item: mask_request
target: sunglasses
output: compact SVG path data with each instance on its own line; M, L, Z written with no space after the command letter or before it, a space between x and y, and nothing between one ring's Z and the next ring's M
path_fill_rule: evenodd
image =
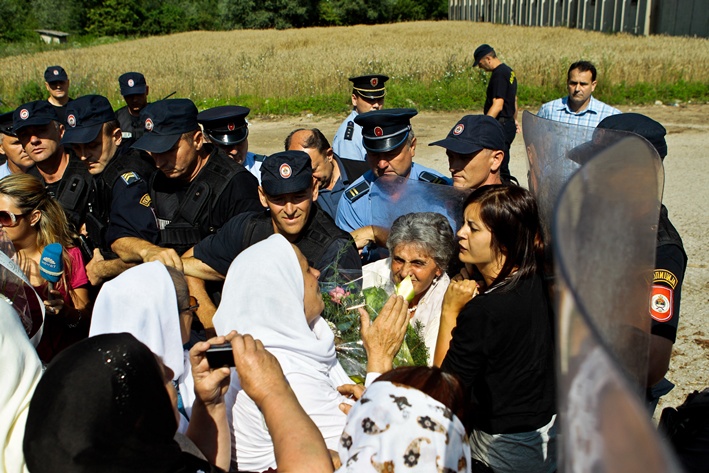
M180 309L179 312L181 313L186 312L190 312L194 314L194 313L200 306L198 301L195 297L191 296L190 295L189 302L189 306L185 308Z
M8 211L0 211L0 226L5 227L15 227L18 223L18 219L28 214L29 212L19 214L15 214Z

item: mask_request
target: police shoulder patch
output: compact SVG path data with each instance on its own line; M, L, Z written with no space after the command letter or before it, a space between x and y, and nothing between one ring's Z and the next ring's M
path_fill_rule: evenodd
M419 180L421 181L428 182L436 184L447 184L447 183L444 179L437 175L427 171L424 171L419 174Z
M140 181L141 179L139 175L137 173L133 172L128 172L121 175L121 178L127 186L130 186L135 183Z
M346 130L344 137L345 140L352 141L353 137L354 129L354 123L353 121L349 121L347 125Z
M151 199L150 195L147 193L146 192L141 198L139 202L140 204L146 207L150 207L152 202Z
M345 197L351 204L363 196L367 194L370 188L369 184L365 179L359 183L349 188L345 192Z
M673 316L673 289L663 285L653 284L650 302L650 314L652 318L658 322L667 322L671 320Z

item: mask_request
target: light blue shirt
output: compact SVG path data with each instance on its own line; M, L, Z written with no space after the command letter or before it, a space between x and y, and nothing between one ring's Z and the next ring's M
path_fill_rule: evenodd
M1 179L11 174L11 172L9 169L7 162L6 162L1 165L0 166L0 179Z
M343 158L363 161L366 160L366 150L364 149L362 135L362 127L354 122L355 117L359 114L354 109L343 122L338 129L333 140L332 146L333 150L339 157ZM351 139L346 139L345 137L349 123L352 122L353 130Z
M261 180L260 169L263 159L260 155L258 161L256 158L257 155L251 152L247 152L247 155L243 163L243 166L258 179L260 185Z
M366 172L346 189L339 202L336 221L337 226L348 232L372 224L372 216L371 199L369 193L369 187L376 178L372 170ZM432 169L413 163L409 177L410 179L421 180L420 175L425 172L430 173L442 179L447 185L451 185L451 180ZM369 184L353 198L349 198L349 190L356 188L363 182Z
M579 112L572 112L568 106L568 96L549 102L542 105L537 115L538 117L575 125L590 127L595 127L605 118L609 116L622 113L621 111L610 106L598 100L591 96L588 106L583 110Z

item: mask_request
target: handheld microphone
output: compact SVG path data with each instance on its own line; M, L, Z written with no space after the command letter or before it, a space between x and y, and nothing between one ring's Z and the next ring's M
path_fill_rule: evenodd
M41 255L39 266L41 276L48 281L48 288L51 292L54 288L54 284L59 281L64 271L62 255L63 249L62 245L58 243L52 243L45 247ZM51 301L52 297L50 292L49 298Z

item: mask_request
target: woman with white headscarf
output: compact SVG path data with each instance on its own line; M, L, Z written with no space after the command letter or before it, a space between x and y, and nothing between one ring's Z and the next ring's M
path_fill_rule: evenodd
M14 308L4 297L0 297L0 440L2 444L0 451L0 471L11 473L27 472L22 447L29 404L42 373L42 365L34 348L28 338L20 318Z
M335 451L347 417L338 407L345 399L337 390L338 386L352 383L336 359L333 333L320 314L324 306L317 281L318 271L309 266L305 257L282 236L277 234L249 248L238 256L230 267L225 280L222 300L213 320L218 334L225 334L232 330L252 336L262 342L266 349L277 358L289 383L302 407L318 428L330 450ZM232 413L233 441L236 451L231 460L237 459L239 471L262 471L276 467L272 441L261 413L253 401L242 390L237 376L233 376L226 404L233 404ZM391 368L391 360L401 344L406 328L406 303L400 298L392 298L368 331L369 325L363 321L363 336L365 345L370 351L368 370L381 372ZM374 346L383 338L367 337L368 333L379 334L392 327L396 333L386 355ZM378 365L378 360L388 358L388 366Z
M96 300L90 330L90 336L102 334L127 332L133 335L153 352L161 358L164 364L174 372L174 379L181 401L180 409L181 419L178 431L182 434L186 431L194 399L194 385L191 374L188 351L183 349L183 345L189 341L190 328L196 304L195 300L190 298L184 276L175 270L169 269L160 262L142 263L126 271L114 279L104 284Z

